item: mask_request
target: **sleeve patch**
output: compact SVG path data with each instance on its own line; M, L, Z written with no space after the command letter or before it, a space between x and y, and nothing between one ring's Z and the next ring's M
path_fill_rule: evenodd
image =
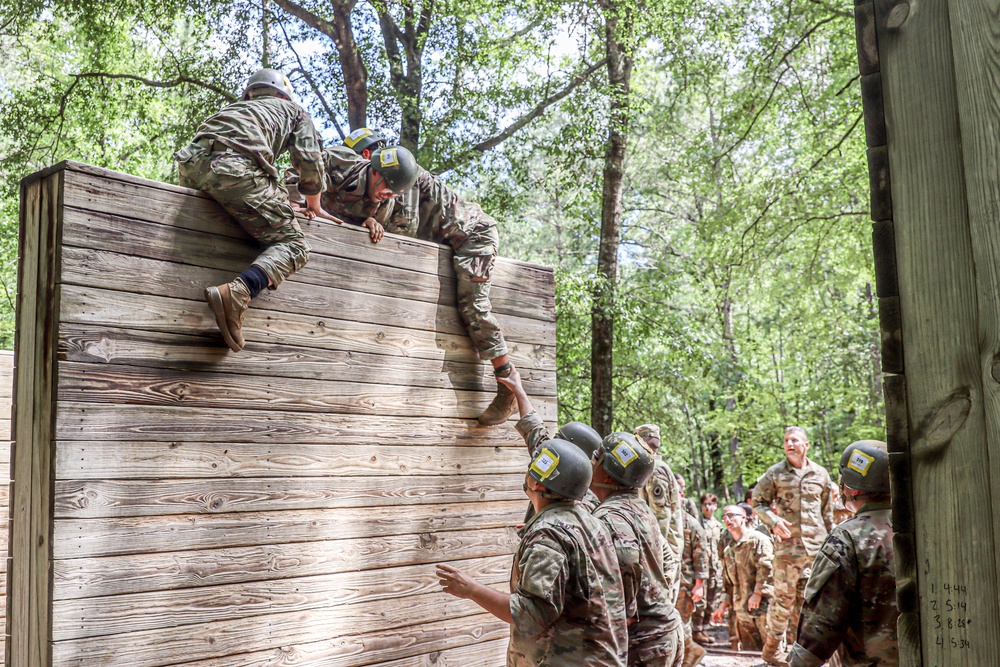
M821 551L815 558L812 568L812 572L806 585L804 593L804 598L806 602L811 602L822 589L826 583L833 574L838 569L838 565Z

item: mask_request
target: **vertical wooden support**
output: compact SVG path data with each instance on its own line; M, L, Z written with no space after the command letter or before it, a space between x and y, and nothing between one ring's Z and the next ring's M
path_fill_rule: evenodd
M875 229L877 274L897 276L896 294L884 294L881 282L879 297L899 297L883 315L883 341L894 342L897 326L904 378L885 380L896 528L900 663L909 667L995 664L1000 650L1000 598L997 585L1000 500L992 490L1000 476L1000 463L989 457L989 438L1000 426L1000 392L990 372L1000 350L997 303L1000 296L996 231L1000 173L995 146L1000 127L995 84L997 9L995 0L911 4L903 0L879 0L859 4L856 10L873 188L873 218L891 218L891 243L886 230ZM886 206L875 201L877 189L892 195ZM870 142L881 134L886 138L884 150ZM881 129L876 117L879 105L885 112ZM880 90L875 90L874 66L878 68ZM891 255L894 266L878 265Z
M62 172L22 183L19 253L19 285L17 301L17 336L15 345L16 385L29 390L16 392L13 401L13 494L11 506L11 567L9 573L10 646L6 652L6 665L15 667L48 665L51 661L51 569L52 565L53 403L56 346L51 338L57 330L52 319L58 315L58 261L56 253L61 225Z

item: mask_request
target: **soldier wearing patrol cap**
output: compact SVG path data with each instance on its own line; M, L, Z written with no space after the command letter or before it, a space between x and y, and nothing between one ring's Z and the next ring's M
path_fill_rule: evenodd
M834 528L817 554L806 588L797 641L788 656L791 667L818 667L826 662L839 646L844 667L896 667L899 663L896 627L898 615L895 591L894 555L888 458L885 442L866 440L853 443L844 450L839 466L841 492L849 509L856 512L855 516Z
M669 574L675 590L672 596L676 599L679 582L679 571L680 561L683 550L683 523L680 493L673 472L658 452L660 445L660 428L654 424L642 424L633 431L636 437L647 446L654 456L655 463L653 473L641 493L656 517L666 544L673 552L673 562L677 570Z
M650 665L674 667L682 664L684 634L664 567L664 545L656 519L648 505L638 496L653 472L655 461L648 449L633 434L618 432L605 437L593 456L594 472L591 487L601 502L593 515L604 523L611 533L615 546L622 578L628 622L629 646L628 665L636 667Z
M279 70L262 69L250 77L240 100L229 105L203 122L189 145L175 153L180 185L199 189L213 197L264 250L249 268L231 282L205 288L205 296L226 344L237 353L246 345L242 332L243 320L251 300L266 288L274 289L285 279L307 263L309 250L275 166L275 161L286 149L300 176L299 188L306 198L306 216L335 219L321 207L320 195L324 187L320 138L309 115L296 103L289 81Z
M514 558L509 593L501 592L475 581L447 563L437 565L438 580L446 593L471 600L512 626L507 655L507 667L576 667L582 665L597 667L624 667L629 650L624 597L614 544L606 527L579 504L592 480L591 462L576 445L558 438L544 442L532 459L525 477L524 489L537 512L520 531L521 541Z

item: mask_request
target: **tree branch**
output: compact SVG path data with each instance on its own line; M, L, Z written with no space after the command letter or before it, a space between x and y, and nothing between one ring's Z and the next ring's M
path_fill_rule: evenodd
M442 164L437 167L440 172L448 171L472 159L476 153L483 153L495 147L513 135L533 120L543 114L547 108L564 98L596 72L607 64L608 58L604 58L586 69L572 76L568 84L560 90L543 99L530 111L519 118L496 135L478 143L462 153L448 159Z
M70 92L78 80L85 79L122 79L135 81L151 87L160 88L170 88L185 84L191 84L212 91L229 101L234 101L239 98L231 92L213 84L185 75L179 75L172 80L166 81L157 81L133 74L100 72L85 72L71 75L76 81L71 85Z
M299 55L295 49L288 35L283 22L279 21L278 23L289 49L295 57L298 64L297 70L292 70L302 73L306 80L324 108L342 141L346 138L337 116L305 67Z

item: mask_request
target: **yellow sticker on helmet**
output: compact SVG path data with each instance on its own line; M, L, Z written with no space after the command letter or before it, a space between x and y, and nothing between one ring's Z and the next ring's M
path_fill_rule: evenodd
M875 459L875 458L860 451L855 450L852 454L848 462L847 467L857 472L865 477Z
M530 470L534 471L542 481L546 479L557 469L559 461L558 455L547 448L543 448L530 465Z
M639 457L635 450L624 441L620 441L613 449L612 452L613 455L619 462L624 469L631 463Z
M344 144L348 147L353 149L356 144L362 139L373 135L373 132L367 128L360 128L350 133L344 140Z
M380 167L391 167L400 165L396 149L383 149L380 155Z

